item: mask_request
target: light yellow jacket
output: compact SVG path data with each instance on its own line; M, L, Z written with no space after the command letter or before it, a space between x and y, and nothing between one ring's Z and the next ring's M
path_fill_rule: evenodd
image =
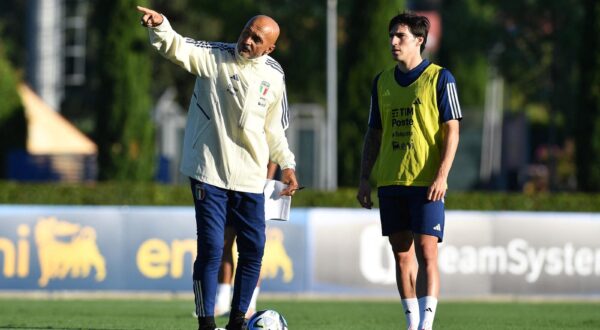
M278 63L267 55L252 60L248 60L240 56L234 44L216 42L196 41L176 34L165 17L162 24L149 30L151 43L162 55L191 73L197 76L189 107L183 146L182 161L180 169L183 174L209 184L230 190L255 193L262 193L265 183L267 164L270 159L280 165L282 169L295 168L295 158L288 145L284 130L288 124L287 103L283 71Z

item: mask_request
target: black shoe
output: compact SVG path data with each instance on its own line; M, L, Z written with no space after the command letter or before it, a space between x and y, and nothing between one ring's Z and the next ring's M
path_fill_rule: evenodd
M199 325L198 330L215 330L216 328L216 324L214 316L208 316L206 317L198 317L198 323Z
M226 327L226 330L245 330L246 323L245 314L245 313L238 310L231 310L230 315L229 322Z

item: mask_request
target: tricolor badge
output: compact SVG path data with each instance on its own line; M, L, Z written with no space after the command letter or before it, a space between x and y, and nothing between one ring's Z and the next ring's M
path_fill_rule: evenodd
M260 87L260 94L264 96L265 95L266 95L269 89L270 85L267 81L262 81Z

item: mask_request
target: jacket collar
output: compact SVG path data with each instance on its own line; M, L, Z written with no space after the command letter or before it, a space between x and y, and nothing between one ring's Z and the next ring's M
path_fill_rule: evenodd
M242 65L250 65L254 66L262 64L266 61L268 55L264 55L257 58L252 59L248 59L240 55L237 44L236 43L235 50L235 54L237 62Z

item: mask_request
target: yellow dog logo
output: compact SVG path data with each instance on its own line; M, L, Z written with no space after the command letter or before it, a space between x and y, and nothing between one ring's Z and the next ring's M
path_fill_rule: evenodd
M293 277L293 264L291 259L288 255L283 244L284 238L283 232L277 228L268 228L266 235L265 251L262 264L261 275L264 278L276 278L280 269L281 269L283 282L288 283L292 281Z
M284 234L279 228L269 228L266 232L266 240L264 254L262 261L261 274L260 273L261 278L277 278L280 269L282 272L282 278L283 282L288 283L292 281L293 277L293 262L287 253L283 243L284 239ZM234 243L233 248L234 263L237 263L237 244Z
M96 233L95 229L89 226L80 227L80 225L58 220L55 217L41 218L35 226L35 239L38 250L40 269L41 275L37 283L42 287L46 287L51 279L63 279L69 276L72 278L85 278L89 276L92 266L96 272L95 280L100 281L104 280L106 276L105 260L98 248L96 241Z

